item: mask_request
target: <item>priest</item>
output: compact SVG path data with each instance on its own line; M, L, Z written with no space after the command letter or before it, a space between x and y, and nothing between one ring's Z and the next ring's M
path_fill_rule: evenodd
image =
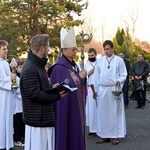
M58 100L55 104L56 118L56 137L55 150L85 150L85 119L84 102L83 85L84 87L83 79L86 77L87 73L85 70L83 70L79 72L79 69L74 60L75 56L77 52L76 44L75 33L74 29L72 27L68 32L63 28L62 27L60 32L61 44L61 49L62 55L50 69L49 67L48 73L50 80L52 84L57 83L62 83L65 79L69 79L70 82L68 83L70 87L77 87L77 90L69 93L68 95L63 98L58 102Z

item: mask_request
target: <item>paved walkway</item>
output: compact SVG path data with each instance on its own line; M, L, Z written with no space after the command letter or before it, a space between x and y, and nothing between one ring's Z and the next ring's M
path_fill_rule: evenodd
M87 150L150 150L150 103L147 103L145 109L135 109L136 103L135 101L131 101L129 105L129 108L125 110L126 114L127 132L127 134L125 138L124 139L120 139L120 143L117 145L113 145L110 143L96 144L96 140L97 142L99 138L97 136L93 137L87 137ZM23 150L23 148L16 147L12 150Z
M120 143L117 145L113 145L110 143L96 144L95 142L99 140L99 139L97 136L93 137L88 137L87 140L87 150L150 150L150 104L148 103L146 104L145 109L135 109L136 103L135 101L131 101L129 104L129 108L125 109L126 115L127 133L126 137L124 139L120 139Z

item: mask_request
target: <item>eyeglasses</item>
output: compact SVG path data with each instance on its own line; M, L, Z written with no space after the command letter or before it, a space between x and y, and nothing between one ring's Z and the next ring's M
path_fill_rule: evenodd
M4 48L1 50L5 50L5 51L9 49L5 48Z

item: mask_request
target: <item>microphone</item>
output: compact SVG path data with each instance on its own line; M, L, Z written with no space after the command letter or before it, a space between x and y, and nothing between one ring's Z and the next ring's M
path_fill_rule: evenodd
M69 79L65 79L64 81L59 84L59 86L65 85L70 83L70 80Z

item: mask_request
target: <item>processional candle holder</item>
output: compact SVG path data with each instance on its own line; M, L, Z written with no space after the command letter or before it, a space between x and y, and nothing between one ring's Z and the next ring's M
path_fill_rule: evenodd
M16 69L17 63L15 59L16 58L12 58L10 65L12 69L12 73L15 74L16 74ZM16 81L16 79L15 79L13 80L12 81L12 88L15 89L19 87Z
M114 90L116 91L112 91L112 93L118 101L119 98L120 100L120 94L121 96L122 92L121 90Z

